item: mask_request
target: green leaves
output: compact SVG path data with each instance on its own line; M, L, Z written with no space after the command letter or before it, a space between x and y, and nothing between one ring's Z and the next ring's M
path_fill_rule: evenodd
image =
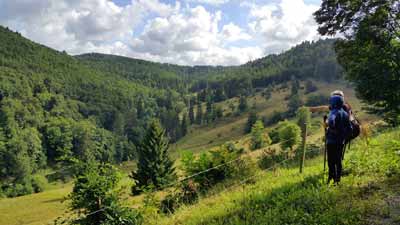
M271 140L267 133L265 133L264 128L262 121L258 120L253 125L251 129L251 147L253 150L258 149L270 144L271 142Z
M136 194L140 192L144 188L152 184L155 188L159 188L171 182L176 178L175 169L173 166L173 161L170 160L168 152L169 146L168 141L165 136L165 132L158 121L153 120L150 124L146 134L142 142L138 148L138 169L132 172L131 176L137 183L137 185L133 187L133 193Z
M294 123L286 121L280 124L279 129L279 141L280 139L282 149L286 150L287 149L293 150L293 147L299 143L301 138L300 136L301 132L301 130L299 126Z
M71 220L75 224L106 224L115 225L119 224L124 225L133 225L142 223L142 216L134 210L123 206L119 198L119 193L117 189L121 176L114 167L106 164L101 165L95 164L86 164L82 173L76 180L72 192L69 197L71 201L70 204L70 208L77 211L78 219L74 218Z
M400 124L400 119L398 116L400 112L400 95L397 93L400 86L400 50L399 45L400 31L399 18L400 10L399 1L395 0L379 1L369 0L365 1L353 0L324 0L320 8L315 14L316 20L320 24L319 31L321 35L332 35L337 33L341 33L345 35L346 39L340 40L336 45L336 50L339 62L344 68L346 72L346 78L355 84L358 96L368 104L369 110L382 116L393 126Z

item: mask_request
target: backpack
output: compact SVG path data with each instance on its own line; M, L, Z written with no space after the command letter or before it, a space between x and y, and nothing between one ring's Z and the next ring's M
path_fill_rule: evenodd
M361 125L358 119L354 118L354 119L350 121L352 126L352 132L350 134L347 139L349 140L349 141L354 139L358 137L360 135L361 129Z
M351 132L348 133L346 137L346 143L347 143L356 138L360 135L361 129L361 125L360 121L356 118L355 114L353 113L351 109L348 109L346 106L347 110L346 109L344 110L348 113L350 121L352 128Z

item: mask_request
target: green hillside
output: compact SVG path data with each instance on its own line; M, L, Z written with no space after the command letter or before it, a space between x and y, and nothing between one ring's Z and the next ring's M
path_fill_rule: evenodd
M214 196L204 198L194 205L181 208L170 217L156 218L153 224L398 224L400 220L400 206L399 202L400 194L398 186L400 169L399 144L400 133L398 129L384 132L372 138L366 137L362 139L347 153L344 164L348 172L340 186L332 187L325 185L326 178L323 174L323 158L319 157L307 161L304 175L299 175L297 166L277 169L273 171L261 172L251 184L238 185Z
M345 91L347 99L363 122L376 119L361 110L362 103L357 99L351 86L342 79L342 70L336 61L333 49L333 40L323 40L311 43L305 42L282 54L269 56L240 66L225 67L197 66L182 66L157 63L117 56L96 53L72 56L35 43L8 29L0 26L0 199L0 214L7 214L0 219L0 224L37 224L50 223L68 209L68 203L62 202L72 190L74 176L79 173L79 163L101 162L117 165L122 174L122 189L130 207L139 208L148 222L153 220L152 206L147 207L147 195L132 196L128 194L133 183L128 174L136 168L137 150L150 121L154 119L160 120L171 143L172 156L175 161L178 177L190 175L183 161L186 153L195 152L194 157L212 157L214 151L220 152L221 156L208 162L207 167L239 156L255 162L264 151L271 151L270 146L254 151L250 147L251 136L246 129L249 115L255 114L267 128L264 133L277 132L278 123L284 120L295 121L295 113L301 105L313 106L326 103L331 90L340 89ZM310 144L321 145L320 121L322 114L315 114L312 119L310 134ZM244 175L236 171L226 176L230 178L217 181L217 187L237 181ZM249 166L243 159L245 173L263 172L256 166ZM35 210L23 210L19 213L14 213L15 209L26 207L27 202L36 204ZM169 189L155 194L161 199L168 196ZM174 217L167 218L156 209L156 217L168 220ZM280 152L284 151L275 140L273 149ZM207 197L208 190L200 196ZM310 171L316 171L314 167L310 167Z

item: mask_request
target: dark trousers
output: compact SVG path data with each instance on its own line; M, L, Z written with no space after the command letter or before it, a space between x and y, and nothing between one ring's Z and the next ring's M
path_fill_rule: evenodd
M343 144L327 144L328 162L329 172L329 176L328 181L332 180L332 179L336 182L340 182L341 175L342 171L342 154L344 146Z

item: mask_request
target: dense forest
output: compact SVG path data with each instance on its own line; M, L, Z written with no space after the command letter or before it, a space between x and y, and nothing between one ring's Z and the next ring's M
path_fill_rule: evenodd
M152 119L157 118L165 129L171 142L175 142L186 134L188 126L194 123L206 124L226 115L213 104L234 97L240 97L242 104L248 95L273 85L295 80L319 79L329 81L341 78L342 70L336 61L333 46L334 40L322 40L315 42L305 42L282 54L269 56L240 66L225 67L197 66L191 67L157 63L117 56L98 54L88 54L77 56L72 56L35 43L8 29L0 26L0 96L0 181L2 191L8 196L16 196L40 191L39 183L41 178L35 175L38 170L50 167L54 169L64 168L56 177L62 178L73 172L74 164L79 161L95 161L117 163L136 158L136 148L144 136L144 132ZM245 106L240 103L239 108Z

